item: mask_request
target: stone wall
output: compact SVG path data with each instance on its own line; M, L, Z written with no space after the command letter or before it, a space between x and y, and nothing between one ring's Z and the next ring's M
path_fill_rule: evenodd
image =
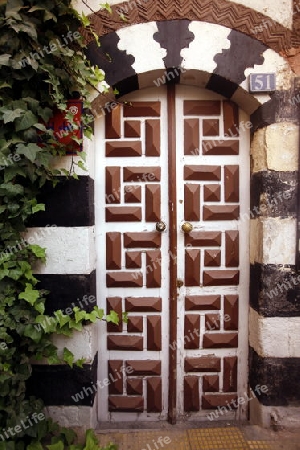
M252 130L251 156L252 160L251 183L251 255L249 263L251 278L249 325L249 383L252 388L257 384L267 384L269 391L251 404L250 421L268 426L281 424L290 426L300 423L300 383L299 379L300 359L300 277L295 267L296 241L299 137L297 93L294 89L295 71L299 71L299 14L297 1L233 1L221 0L197 2L193 0L180 2L152 0L148 2L140 0L126 3L110 2L115 8L112 16L103 10L91 15L91 20L101 39L101 48L90 39L87 51L88 58L106 71L108 82L119 91L119 96L167 81L169 72L177 68L176 82L205 88L220 94L236 103L251 116ZM57 225L57 230L46 241L48 261L45 267L36 268L42 287L50 289L49 310L66 307L86 295L96 295L95 272L93 173L94 142L86 144L85 150L89 155L89 174L81 173L79 183L68 180L54 191L47 188L41 194L41 201L45 200L49 211L35 216L30 233L52 224ZM36 365L30 386L33 392L41 392L52 415L66 425L93 426L96 422L96 393L75 403L71 396L95 383L97 367L96 330L91 326L85 333L74 337L76 354L88 358L83 370ZM251 72L275 72L277 76L276 92L270 95L253 95L249 93L248 76ZM105 103L113 100L110 92L109 97L101 96L95 98L93 105L95 116L105 113ZM117 8L125 10L128 21L120 21L116 12ZM105 53L110 53L111 61L107 60ZM56 341L62 348L65 341Z

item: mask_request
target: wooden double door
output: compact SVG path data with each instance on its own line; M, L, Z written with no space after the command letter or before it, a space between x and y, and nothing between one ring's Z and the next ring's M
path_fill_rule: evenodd
M249 119L235 104L208 91L180 86L166 86L131 94L96 124L96 224L98 305L109 311L114 310L121 316L126 312L129 320L118 325L101 323L99 331L99 366L98 381L99 421L104 422L179 420L208 420L210 413L223 407L220 419L246 418L246 403L233 407L235 401L247 391L249 228L249 133L244 125Z

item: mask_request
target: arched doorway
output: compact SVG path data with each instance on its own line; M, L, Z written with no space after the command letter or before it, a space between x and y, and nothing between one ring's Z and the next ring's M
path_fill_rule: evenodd
M236 401L247 393L249 258L249 183L250 178L248 117L235 104L212 92L186 86L171 85L132 93L121 99L124 103L96 122L96 227L98 262L98 306L128 314L128 324L102 326L100 334L98 386L99 392L99 420L103 422L175 420L237 419L246 418L247 404Z

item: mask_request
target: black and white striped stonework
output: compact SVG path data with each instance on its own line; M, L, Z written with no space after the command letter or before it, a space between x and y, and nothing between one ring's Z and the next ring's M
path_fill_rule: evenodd
M79 179L62 179L54 190L50 182L42 189L39 195L39 202L46 204L46 212L40 212L33 216L29 225L29 232L34 229L37 234L47 226L55 226L47 238L47 242L41 240L40 245L47 248L48 263L36 276L39 281L38 288L50 291L46 304L46 314L50 314L59 309L68 314L68 309L77 306L90 312L96 304L96 275L94 233L94 179L89 175L79 175ZM58 365L34 364L32 375L28 383L28 393L41 397L51 415L67 426L94 426L96 390L88 391L97 381L97 344L95 331L93 326L87 326L82 333L75 333L74 338L70 339L55 338L54 342L60 351L66 346L75 354L76 358L86 358L86 364L81 368L71 368L66 365ZM88 395L75 395L81 392L85 387ZM60 413L63 405L64 413Z
M299 338L300 328L300 275L295 266L296 254L296 245L295 232L297 224L298 156L298 111L293 103L294 91L277 91L270 101L261 106L252 116L253 129L255 134L261 133L263 140L272 128L271 134L284 144L281 149L282 155L286 155L286 165L277 154L273 159L266 157L267 164L251 174L251 195L252 225L263 227L263 236L256 241L250 268L250 328L249 381L252 388L259 384L268 385L268 392L262 395L259 400L263 406L258 413L256 405L251 405L253 419L266 425L291 425L297 421L298 411L297 407L300 403L300 380L299 376L300 366ZM272 139L270 143L266 142L266 152L272 153ZM291 146L291 140L294 144L294 150ZM262 245L262 251L256 250ZM281 137L286 132L286 139ZM277 246L278 252L273 250Z

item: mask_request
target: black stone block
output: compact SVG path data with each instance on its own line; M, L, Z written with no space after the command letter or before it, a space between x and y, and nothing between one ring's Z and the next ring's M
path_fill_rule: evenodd
M27 396L35 396L41 398L46 406L93 406L94 401L96 394L98 357L96 355L92 365L85 364L82 369L77 367L71 368L67 365L55 365L51 366L45 365L33 365L32 370L32 374L30 378L27 382Z
M45 210L32 215L27 225L29 227L44 227L47 225L55 225L59 227L74 227L91 226L95 224L94 213L94 180L87 176L80 176L78 180L71 178L59 177L60 182L54 188L51 182L47 182L37 197L38 203L45 203Z

